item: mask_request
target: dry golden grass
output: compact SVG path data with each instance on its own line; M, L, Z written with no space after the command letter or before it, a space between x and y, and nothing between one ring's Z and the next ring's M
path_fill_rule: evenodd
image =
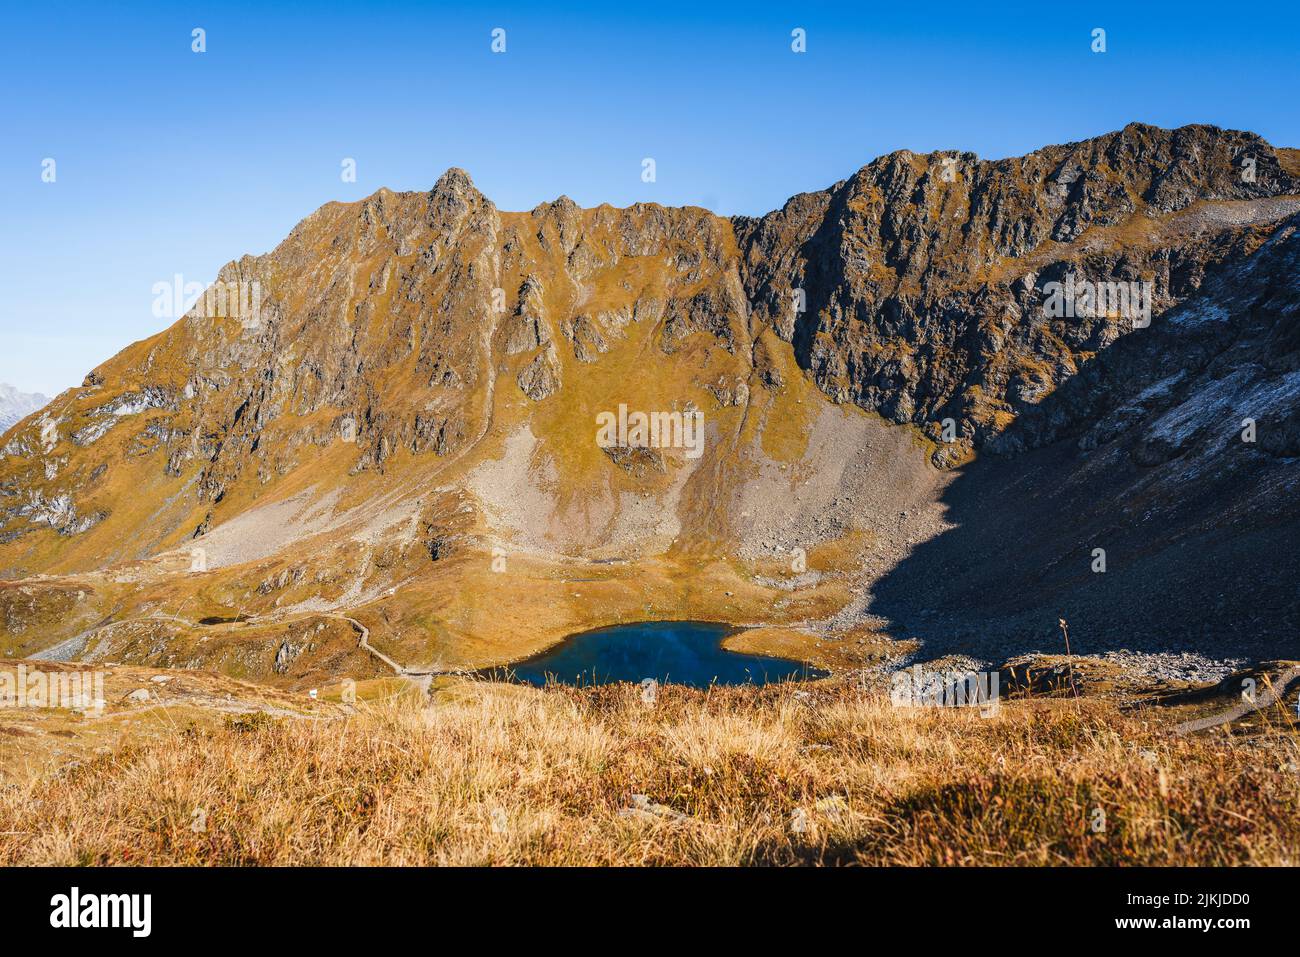
M842 683L701 691L664 687L652 708L631 685L546 691L456 679L442 686L429 704L414 696L361 706L357 714L333 719L230 718L222 728L179 732L174 738L0 789L0 864L842 864L1277 864L1295 862L1300 844L1300 780L1296 738L1280 724L1245 743L1226 736L1176 738L1165 716L1123 714L1107 702L1010 702L990 719L966 709L908 710L892 707L887 697Z
M1293 176L1300 176L1300 149L1290 148L1280 148L1276 150L1280 164L1284 170Z

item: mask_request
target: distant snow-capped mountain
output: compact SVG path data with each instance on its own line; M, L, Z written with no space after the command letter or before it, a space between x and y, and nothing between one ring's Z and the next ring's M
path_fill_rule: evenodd
M47 397L38 393L31 394L21 392L9 385L0 382L0 433L4 432L21 419L45 406L50 401Z

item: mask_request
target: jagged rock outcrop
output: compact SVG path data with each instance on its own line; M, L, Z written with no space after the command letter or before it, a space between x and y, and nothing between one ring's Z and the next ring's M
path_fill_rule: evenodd
M1300 206L1267 198L1300 193L1300 183L1269 144L1252 134L1195 125L1172 131L1136 124L1085 142L1045 148L1026 157L988 162L968 154L899 152L880 158L826 192L796 196L781 210L759 219L737 219L737 238L744 252L747 289L755 314L795 346L800 362L829 395L867 407L896 422L919 424L938 440L941 419L951 418L964 445L983 445L1132 327L1125 317L1108 315L1049 318L1044 311L1043 286L1073 273L1094 281L1150 282L1153 311L1157 314L1193 294L1217 264L1238 260L1259 245L1280 219ZM1243 202L1242 209L1207 203Z
M551 342L543 351L537 354L529 364L519 374L517 380L520 388L531 400L540 401L555 393L560 388L561 372L555 345Z

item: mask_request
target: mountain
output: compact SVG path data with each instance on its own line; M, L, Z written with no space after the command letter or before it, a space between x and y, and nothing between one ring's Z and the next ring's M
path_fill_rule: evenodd
M580 208L565 196L527 212L500 212L459 169L446 172L428 193L391 193L321 207L269 254L230 262L218 277L230 296L111 358L48 407L53 430L32 418L5 435L0 479L0 653L199 667L299 684L330 674L383 673L394 662L436 670L514 660L581 628L655 617L766 623L768 641L848 668L913 647L994 659L1055 642L1061 616L1090 650L1190 651L1221 658L1273 653L1296 632L1295 562L1284 546L1296 523L1296 226L1300 221L1300 156L1243 131L1132 125L1112 134L994 162L966 153L889 153L824 191L796 196L768 216L724 218L694 207ZM598 440L602 413L623 424L643 412L703 423L703 442L644 448Z
M0 433L6 432L15 424L27 416L48 404L49 399L38 393L24 393L4 383L0 383Z

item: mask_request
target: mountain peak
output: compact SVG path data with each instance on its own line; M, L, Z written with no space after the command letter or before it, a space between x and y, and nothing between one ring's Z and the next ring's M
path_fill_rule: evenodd
M475 208L492 208L491 204L475 186L467 172L457 167L451 167L439 178L428 195L428 221L430 226L436 229L451 231Z
M450 167L438 179L430 193L437 195L451 195L460 196L481 195L469 175L464 169L457 167Z

